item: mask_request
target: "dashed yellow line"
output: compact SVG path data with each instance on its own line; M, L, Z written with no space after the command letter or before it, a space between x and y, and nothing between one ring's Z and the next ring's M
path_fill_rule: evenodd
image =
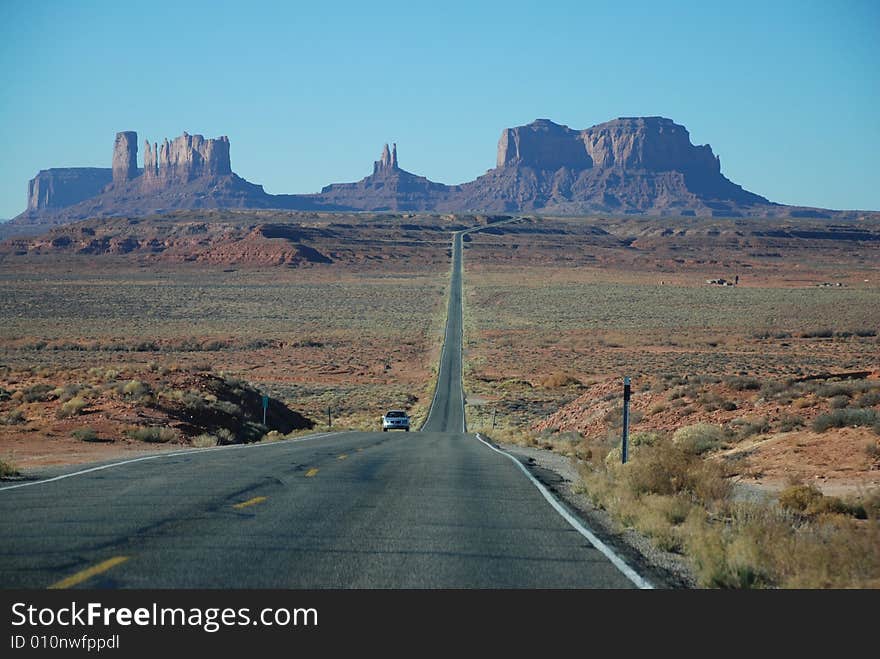
M72 575L53 584L48 587L50 589L66 589L77 585L128 560L129 556L116 556Z
M347 459L348 455L349 454L342 454L336 457L339 460L343 460Z
M361 452L365 449L361 448L357 448L356 450L357 452Z
M305 473L305 477L309 478L314 476L318 473L319 469L317 468L311 468Z
M257 504L261 503L267 500L267 496L258 496L243 502L231 506L236 509L240 509L248 507Z

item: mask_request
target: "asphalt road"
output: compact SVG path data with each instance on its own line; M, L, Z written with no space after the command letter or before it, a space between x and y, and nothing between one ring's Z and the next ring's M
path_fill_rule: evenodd
M325 434L292 441L179 452L18 487L0 489L0 588L181 588L620 588L633 587L633 583L549 504L516 463L465 433L461 373L461 243L458 235L454 243L454 261L446 341L435 398L423 432Z

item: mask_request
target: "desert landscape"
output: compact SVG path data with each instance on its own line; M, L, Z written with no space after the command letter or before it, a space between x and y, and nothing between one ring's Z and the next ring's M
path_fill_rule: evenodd
M582 491L626 526L645 532L660 547L694 557L699 585L728 587L783 585L804 587L878 585L877 520L880 491L880 317L880 278L877 221L846 227L815 227L811 222L768 224L742 220L688 222L584 219L559 220L517 224L473 234L466 251L466 385L470 427L507 442L560 452L579 464ZM632 377L630 463L621 466L622 377ZM855 241L842 237L857 230Z
M318 196L271 196L231 172L228 139L188 135L149 146L139 168L135 132L117 134L111 169L94 172L75 168L44 170L29 184L29 209L7 226L0 251L0 471L13 482L58 473L65 467L163 451L276 441L322 430L375 431L385 409L406 409L416 429L427 418L442 357L454 234L463 238L463 379L468 430L511 449L537 449L564 456L578 475L571 488L612 519L610 534L633 530L682 567L681 583L705 587L874 587L880 585L880 314L880 214L777 205L725 179L710 146L693 146L684 127L661 117L623 118L577 132L544 119L501 132L496 169L465 185L444 187L400 169L396 145L386 146L371 175L356 183L328 185ZM622 465L622 382L632 377L629 461Z

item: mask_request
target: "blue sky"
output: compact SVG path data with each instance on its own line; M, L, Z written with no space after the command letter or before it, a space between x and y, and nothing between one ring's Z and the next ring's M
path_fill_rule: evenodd
M44 167L109 166L115 131L134 130L153 141L187 132L230 136L233 170L273 193L315 192L327 183L357 180L369 173L385 142L397 141L401 167L446 184L470 180L494 166L496 142L502 129L543 117L580 129L618 116L663 115L687 126L694 144L711 143L728 178L775 201L824 207L880 209L880 4L874 0L829 2L490 2L221 2L31 2L0 0L0 217L11 217L25 208L27 180Z

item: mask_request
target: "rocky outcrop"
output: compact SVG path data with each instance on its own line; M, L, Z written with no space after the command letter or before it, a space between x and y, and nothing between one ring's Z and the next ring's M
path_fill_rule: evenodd
M157 153L158 149L158 145L155 143L151 146L148 140L145 140L144 145L144 163L143 174L145 182L151 182L158 178L158 158Z
M557 124L547 119L539 119L528 125L503 130L498 144L496 164L497 168L524 166L542 170L556 170L563 167L574 169L586 169L592 167L592 161L579 138L578 132Z
M158 161L159 177L169 182L191 181L202 176L222 176L232 174L229 143L228 137L224 136L216 139L205 139L201 134L191 135L185 132L170 142L166 138L160 148Z
M34 212L65 208L99 194L112 180L112 170L108 168L54 168L40 171L28 184L28 198L27 209Z
M498 144L495 167L473 181L450 187L404 170L399 165L396 144L385 145L379 160L374 162L372 174L356 182L327 185L318 194L268 195L260 186L248 182L232 173L228 137L212 139L186 134L161 144L144 142L144 174L136 176L136 133L118 133L114 149L112 187L101 190L110 180L109 169L80 186L74 173L90 170L47 170L30 183L28 210L14 222L61 222L93 216L128 215L198 208L267 208L312 210L417 211L456 212L523 212L568 215L599 213L689 216L777 216L814 211L778 205L731 182L721 172L720 162L709 145L694 145L686 128L664 117L627 117L578 130L543 119L502 131ZM49 173L69 172L69 178Z
M397 158L397 148L394 142L390 151L387 142L384 146L380 160L374 162L373 172L373 176L378 176L392 174L399 170Z
M161 145L154 143L151 148L149 142L145 142L144 175L143 185L147 188L165 187L182 183L187 183L202 177L216 177L232 175L230 155L230 145L228 137L224 136L214 139L207 139L199 134L192 135L185 133L171 141L164 139Z
M319 195L291 197L291 208L304 208L298 204L308 202L312 208L382 211L425 211L447 202L450 196L457 188L434 182L399 168L396 143L391 148L385 143L380 160L374 161L373 174L355 183L332 184L324 187Z
M139 174L137 163L137 133L132 131L117 132L114 147L112 161L112 177L115 184L124 183L137 177Z

